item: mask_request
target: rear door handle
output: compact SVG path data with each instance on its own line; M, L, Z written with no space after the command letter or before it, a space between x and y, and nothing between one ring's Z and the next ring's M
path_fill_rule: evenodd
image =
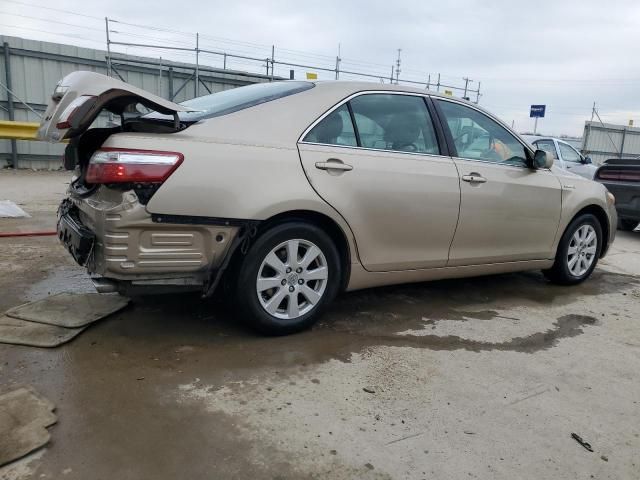
M470 173L472 174L464 175L462 176L462 180L466 182L473 183L486 183L487 179L479 174L477 173Z
M336 159L330 159L326 162L316 162L315 165L316 168L322 170L329 170L350 171L353 169L353 166L344 163L340 160Z

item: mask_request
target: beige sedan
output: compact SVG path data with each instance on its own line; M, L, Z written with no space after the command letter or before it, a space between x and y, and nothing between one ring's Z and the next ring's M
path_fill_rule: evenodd
M178 105L124 83L92 72L76 72L59 81L40 129L40 136L51 141L70 140L65 156L65 166L76 171L68 196L59 208L58 237L78 262L88 268L99 291L140 292L195 289L209 296L223 283L235 310L259 330L278 335L309 327L339 292L383 285L535 269L542 269L550 281L573 285L587 279L614 239L616 220L613 196L601 185L555 168L543 151L535 151L496 117L469 102L403 86L348 82L313 82L291 81L255 84L194 99ZM97 127L104 111L121 120L119 126ZM136 115L143 107L152 113Z

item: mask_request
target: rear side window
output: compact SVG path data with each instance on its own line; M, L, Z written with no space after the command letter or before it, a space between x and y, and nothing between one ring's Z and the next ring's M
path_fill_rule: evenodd
M423 98L415 96L390 94L364 94L341 106L321 121L305 136L304 141L334 145L357 146L376 149L418 153L439 154L439 148L436 135L432 121ZM355 130L349 110L349 105L353 114Z
M353 125L347 105L346 104L341 106L326 117L319 123L305 136L304 141L309 142L333 145L350 146L357 146L357 141Z
M350 101L354 116L357 129L362 147L407 152L438 154L439 150L435 131L423 97L405 95L389 94L365 94L357 97Z
M194 112L179 112L180 119L186 121L196 121L228 114L308 90L314 87L313 82L295 81L276 81L278 82L260 83L230 89L185 101L180 105L193 108ZM145 118L172 118L171 116L163 115L153 111Z

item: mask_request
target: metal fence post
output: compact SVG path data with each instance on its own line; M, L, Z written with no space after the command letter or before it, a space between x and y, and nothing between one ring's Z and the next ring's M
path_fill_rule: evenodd
M194 96L197 97L199 96L199 33L196 33L196 58L195 77L195 81Z
M6 83L7 91L7 100L9 121L15 120L15 114L12 90L13 92L12 84L12 80L10 60L10 48L8 42L4 42L3 45ZM18 167L17 144L16 138L10 140L11 146L11 164L12 168L17 169Z
M174 97L174 93L173 74L173 67L170 66L168 70L168 96L169 100L173 101Z
M271 58L271 72L270 81L273 81L274 77L275 56L275 47L276 46L272 45Z

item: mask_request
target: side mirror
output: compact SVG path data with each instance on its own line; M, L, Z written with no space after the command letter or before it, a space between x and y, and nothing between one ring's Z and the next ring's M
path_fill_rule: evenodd
M536 169L541 169L545 168L547 169L551 168L554 162L553 157L543 150L539 149L535 151L533 161L533 167Z
M591 164L593 163L591 157L587 156L586 157L582 157L582 163L585 164Z

